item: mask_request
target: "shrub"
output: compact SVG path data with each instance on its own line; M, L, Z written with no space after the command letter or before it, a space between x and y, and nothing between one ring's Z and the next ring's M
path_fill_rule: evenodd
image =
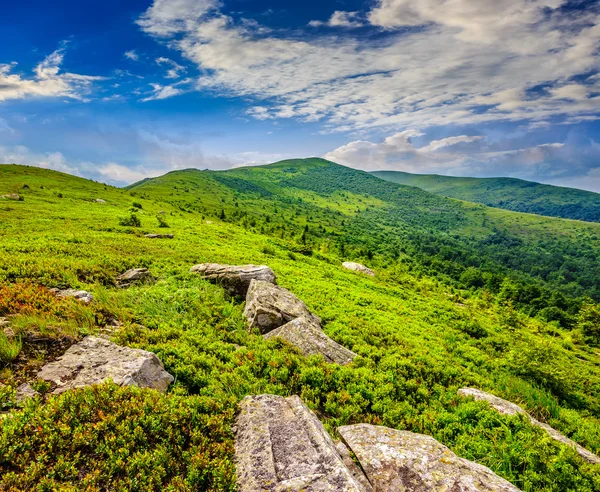
M119 219L119 225L123 226L136 227L141 227L141 222L139 218L136 214L132 213L129 217L123 217Z
M132 205L132 207L138 209L143 209L142 204L141 204L137 202L133 202Z
M159 228L167 228L171 227L169 225L164 218L159 215L157 216L156 216L158 223Z

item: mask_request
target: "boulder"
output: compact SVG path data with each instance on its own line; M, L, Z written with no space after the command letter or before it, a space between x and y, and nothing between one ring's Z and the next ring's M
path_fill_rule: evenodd
M72 297L79 301L86 302L84 303L89 303L93 300L93 296L88 292L83 290L67 289L62 290L54 288L56 289L51 289L51 292L54 292L56 296L61 298Z
M244 314L249 323L250 328L256 327L264 334L289 322L296 318L303 316L312 322L320 325L320 319L309 311L305 304L289 291L283 288L266 281L252 279L247 293Z
M116 280L118 287L122 288L126 288L131 286L135 284L144 283L154 283L155 281L154 277L152 276L147 268L138 268L134 269L131 269L122 274L119 275Z
M39 393L32 388L28 383L24 383L17 387L15 400L18 405L29 399L39 395Z
M17 194L13 193L8 193L10 194L2 195L1 198L11 200L18 201L22 200L21 196Z
M500 492L515 492L520 490L484 466L458 457L448 448L429 436L366 424L339 427L338 431L343 441L356 456L375 492L404 491Z
M358 272L363 273L370 276L375 276L375 275L374 271L363 265L358 263L352 262L345 262L341 265L347 269Z
M323 332L319 324L315 323L314 320L302 316L293 320L278 328L264 335L264 339L275 338L280 338L299 348L304 355L322 354L326 362L331 363L336 363L342 365L350 363L356 355L356 354L332 340Z
M236 422L235 452L237 471L237 479L240 492L286 491L295 492L303 491L310 492L341 491L356 492L369 490L353 477L345 465L332 440L311 410L307 408L296 395L286 398L272 395L246 396L240 404L240 413Z
M191 268L191 272L200 274L204 278L214 283L221 285L232 295L236 295L241 297L246 296L251 280L259 280L271 283L276 285L276 275L270 267L263 265L245 265L237 266L222 264L205 263L197 265Z
M346 445L342 442L336 442L336 448L341 457L344 464L354 479L358 482L363 486L365 490L369 491L373 491L372 487L369 481L361 468L354 460L350 453L350 451Z
M113 343L98 337L88 336L82 341L72 346L57 360L45 365L37 374L37 378L57 384L53 394L61 393L67 390L102 383L110 378L117 384L123 386L135 386L155 389L164 392L175 378L165 371L161 362L154 353L142 350L119 346Z
M171 234L146 234L145 236L146 238L155 239L173 239L175 235Z
M107 202L103 199L98 198L94 200L94 202L102 204L104 204Z
M492 408L501 414L513 416L516 415L523 415L528 418L533 425L543 429L554 439L573 448L587 463L600 464L600 458L583 447L565 436L545 423L543 423L532 417L521 407L513 403L475 388L462 388L457 391L459 395L465 397L472 397L476 400L487 402Z

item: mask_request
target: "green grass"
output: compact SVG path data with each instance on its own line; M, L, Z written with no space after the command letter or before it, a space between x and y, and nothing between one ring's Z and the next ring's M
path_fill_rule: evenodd
M104 385L30 403L17 411L13 390L50 356L40 352L27 363L3 361L0 406L14 412L3 420L0 435L0 487L12 490L234 490L233 425L238 401L249 393L297 394L316 412L332 435L338 425L367 422L431 435L463 457L481 462L526 491L600 490L600 467L586 464L575 452L557 443L523 419L500 416L484 404L456 397L460 386L476 386L510 399L594 452L600 453L600 355L576 325L570 331L514 308L505 291L462 287L441 274L428 275L419 256L408 251L396 259L375 248L371 261L366 255L364 214L375 221L372 232L400 230L384 222L384 214L398 209L404 188L392 199L376 189L362 194L362 176L341 174L340 181L348 190L326 190L327 181L304 189L307 172L334 172L320 161L222 173L236 178L234 190L207 172L176 172L125 191L31 167L0 166L1 185L23 194L24 202L0 203L0 316L9 315L22 340L22 355L34 354L35 345L25 334L40 333L59 339L98 332L106 320L115 317L124 323L112 336L114 342L155 352L176 380L165 396L152 391ZM228 298L222 289L188 272L192 265L203 262L268 264L278 273L279 283L299 296L323 320L325 333L360 356L347 368L325 364L320 357L302 357L292 346L248 332L242 313L244 303ZM595 230L570 222L525 216L475 207L475 211L523 232L523 241L535 241L538 229L549 226L557 242ZM440 235L469 226L470 206L417 192L416 208L434 207L423 221L429 229L445 214L449 215ZM121 289L114 288L114 277L127 268L147 266L158 279L157 284ZM49 296L47 287L70 287L88 289L96 298L90 306ZM353 258L360 258L378 271L375 279L341 269L340 240ZM174 240L148 240L142 234L161 231L156 216L162 211ZM120 226L119 218L133 212L140 218L141 227ZM405 220L403 238L417 233L417 215ZM260 175L247 184L244 175ZM96 198L107 200L106 205L90 201ZM307 224L306 245L301 238Z
M600 194L577 189L547 185L513 178L476 178L415 174L393 171L379 171L371 173L382 179L403 185L414 186L439 195L479 203L493 207L498 207L514 211L593 222L600 222Z

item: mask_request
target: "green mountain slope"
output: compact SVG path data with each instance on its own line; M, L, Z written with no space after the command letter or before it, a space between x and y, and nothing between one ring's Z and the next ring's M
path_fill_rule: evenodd
M463 457L483 463L525 491L592 491L600 489L600 467L584 463L574 451L550 439L523 419L498 415L486 405L456 397L458 387L475 386L512 400L592 451L600 454L600 355L593 329L600 314L597 303L585 303L559 290L561 283L541 272L550 262L529 270L500 255L509 240L520 253L551 257L555 248L564 247L566 262L596 254L597 225L525 215L449 200L325 162L307 160L225 172L179 171L121 190L58 173L19 166L0 166L0 194L19 193L24 201L0 200L0 316L9 316L14 336L0 335L0 411L12 411L0 425L0 490L235 490L233 424L239 399L254 393L297 394L316 411L330 433L339 425L368 422L431 435ZM243 302L228 298L223 290L189 273L190 266L201 262L269 264L277 273L279 283L301 298L323 321L325 333L360 356L347 367L325 364L320 357L303 357L291 346L248 331L242 314ZM39 367L84 334L99 334L111 318L123 323L107 332L115 343L154 351L177 380L166 394L108 384L55 396L34 378ZM514 297L528 292L539 301L564 302L562 312L573 318L567 329L525 311L536 304ZM127 268L148 266L158 283L117 290L113 278ZM90 305L58 299L47 291L53 287L83 288L96 297ZM14 389L26 380L45 396L17 408ZM357 258L376 270L376 278L367 277L342 269L340 262ZM143 237L150 232L170 232L175 239L159 241ZM478 248L490 255L479 267L474 267ZM501 289L486 286L490 278L501 280ZM576 282L575 290L590 287Z
M512 178L467 178L436 175L424 175L390 171L379 171L371 173L382 179L400 184L417 187L436 194L514 211L593 222L600 222L600 194L582 190L548 185Z

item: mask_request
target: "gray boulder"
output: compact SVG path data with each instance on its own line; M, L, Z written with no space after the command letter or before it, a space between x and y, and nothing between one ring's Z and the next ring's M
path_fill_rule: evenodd
M2 195L0 198L17 201L19 201L21 200L21 196L17 194L13 193L8 193L10 194Z
M310 312L304 303L289 291L272 283L259 280L252 279L247 293L244 314L249 323L250 328L256 327L264 334L289 322L296 318L304 316L313 323L320 325L320 318Z
M338 431L344 442L356 456L375 492L407 491L498 492L515 492L520 490L484 466L458 457L448 448L429 436L366 424L339 427Z
M104 204L107 202L103 199L98 198L94 200L94 202L102 204Z
M264 339L276 338L280 338L299 348L304 355L322 354L326 362L331 363L336 363L342 365L350 363L356 356L356 354L329 338L322 330L319 324L315 323L314 320L302 316L293 320L278 328L264 335Z
M119 346L101 338L89 336L82 341L72 346L57 360L45 365L37 374L37 378L56 383L55 394L61 393L67 390L102 383L110 378L117 384L123 386L135 386L155 389L164 392L175 378L165 371L161 362L154 353L142 350Z
M342 263L342 265L346 269L362 273L371 276L375 276L375 275L374 271L363 265L358 263L352 262L346 262Z
M545 423L543 423L532 417L521 407L513 403L475 388L462 388L457 391L459 395L465 397L472 397L477 400L486 402L496 411L504 415L523 415L528 418L533 425L543 429L554 439L573 448L585 461L594 464L600 464L600 458L583 447L565 436Z
M27 400L34 397L40 394L32 388L28 383L24 383L17 387L15 400L17 404L21 404Z
M154 239L173 239L175 235L171 234L145 234L146 239L147 238Z
M240 492L286 491L295 492L304 491L308 492L343 491L353 492L368 491L359 481L355 480L345 465L332 440L316 417L296 395L286 398L272 395L260 395L245 397L240 404L240 412L236 424L236 451L237 479Z
M245 265L237 266L222 264L205 263L197 265L191 268L190 272L200 274L202 277L214 283L221 285L232 295L236 295L241 297L246 296L251 280L258 280L274 284L276 284L276 275L270 267L263 265Z
M86 302L84 303L89 303L93 300L93 296L88 292L83 290L67 289L62 290L54 288L56 289L51 289L51 292L54 292L56 296L61 298L72 297L79 301Z
M154 283L155 281L154 277L152 276L147 268L138 268L134 269L131 269L118 276L116 280L117 286L121 288L126 288L136 284L145 283Z

